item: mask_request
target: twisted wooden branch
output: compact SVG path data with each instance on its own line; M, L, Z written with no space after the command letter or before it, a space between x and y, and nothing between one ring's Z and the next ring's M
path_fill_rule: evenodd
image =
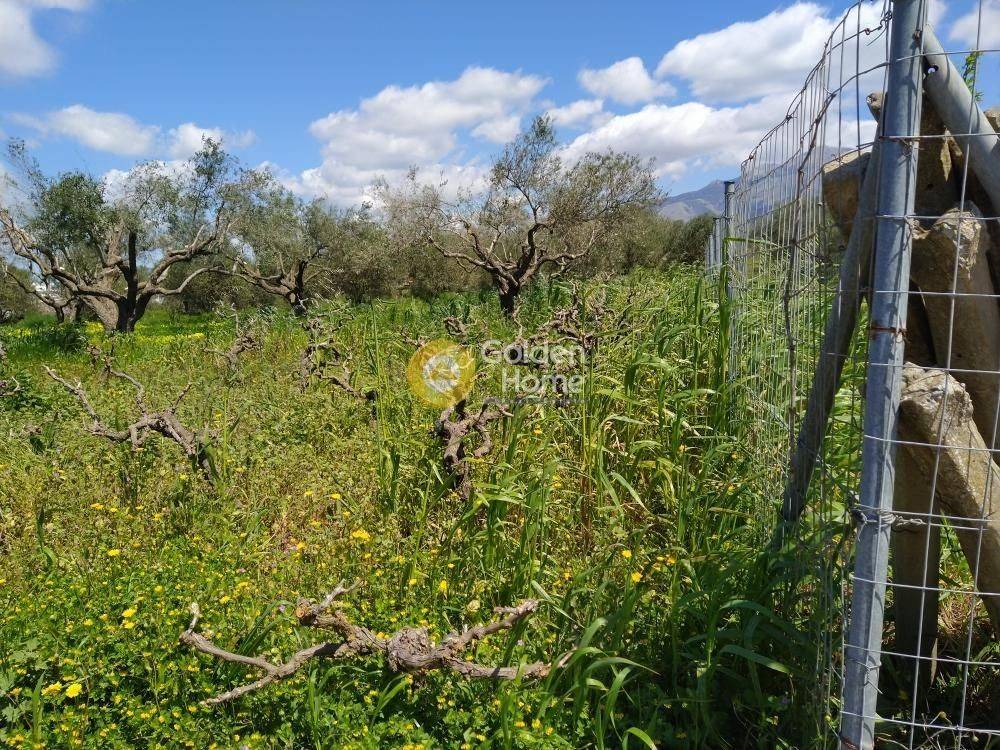
M325 336L322 320L315 318L311 318L302 325L309 335L310 339L300 358L300 387L304 391L313 379L331 383L354 398L374 404L378 394L375 389L360 390L351 385L352 374L347 364L347 358L333 338Z
M285 663L275 664L260 656L247 656L222 649L196 630L202 613L197 603L191 605L192 619L188 627L180 636L181 643L195 650L225 661L243 665L264 672L260 678L205 700L204 705L218 705L290 677L311 660L317 658L341 659L382 653L391 672L420 675L435 670L449 670L468 678L507 680L543 678L555 667L564 665L570 655L564 656L554 664L539 662L516 666L491 667L466 660L461 655L476 642L492 634L513 628L537 610L538 600L526 600L514 607L495 609L496 613L503 616L495 621L446 636L440 644L434 644L425 628L404 628L389 637L380 637L367 628L353 624L340 609L330 609L337 599L355 588L357 584L346 586L342 582L318 604L304 599L298 602L295 612L300 626L332 631L342 640L322 642L296 652Z
M99 416L81 383L72 384L46 366L44 368L47 374L75 397L92 421L88 429L90 433L116 443L130 443L134 450L140 448L151 434L155 433L179 445L187 456L198 468L209 483L214 482L214 473L208 449L218 434L216 430L205 428L197 432L184 425L176 415L176 410L191 388L191 383L187 384L169 406L160 410L151 410L145 399L145 388L137 379L126 373L118 371L106 365L107 371L110 376L127 381L136 389L135 402L142 416L121 430L109 426Z
M0 398L12 397L24 390L20 383L15 377L12 376L7 378L0 378Z
M454 339L462 344L467 344L471 333L467 324L462 320L455 316L448 316L443 319L443 324L448 334Z
M435 431L443 445L443 465L445 470L453 479L456 491L463 500L469 500L472 488L472 466L468 459L481 459L492 451L493 443L489 425L505 416L509 417L514 416L505 405L495 398L485 400L477 413L468 414L465 399L443 410L435 424ZM470 451L468 444L472 436L477 436L480 441L479 445Z
M229 373L234 374L239 368L239 359L242 354L251 351L259 351L262 347L261 337L254 327L254 322L253 318L248 325L242 327L238 311L234 308L231 316L219 312L224 317L232 317L234 321L235 338L229 349L223 351L215 348L204 348L206 353L214 354L225 362Z

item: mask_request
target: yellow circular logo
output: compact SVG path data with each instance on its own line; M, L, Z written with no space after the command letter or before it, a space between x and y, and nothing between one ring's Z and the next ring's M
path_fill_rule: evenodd
M465 398L471 388L475 374L475 358L469 350L451 341L440 339L425 344L414 353L407 366L407 379L414 394L422 400L435 407L445 408Z

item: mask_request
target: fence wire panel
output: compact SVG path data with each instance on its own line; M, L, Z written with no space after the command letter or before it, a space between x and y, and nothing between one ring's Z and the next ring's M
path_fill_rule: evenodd
M987 109L1000 103L1000 10L995 1L981 0L956 7L947 32L933 28L935 6L926 8L932 19L919 42L924 66L919 134L909 142L917 168L913 211L902 217L880 210L879 234L893 222L909 227L911 254L909 282L899 295L907 310L903 362L900 367L896 432L889 450L895 453L893 507L878 518L879 525L890 529L891 549L884 632L878 645L881 664L877 710L870 713L878 743L910 747L1000 747L1000 456L997 452L1000 414L1000 172L1000 111ZM872 361L871 369L893 364Z
M837 351L839 386L823 425L798 523L775 532L780 549L793 551L797 570L781 605L809 624L816 644L816 681L805 688L827 747L852 747L840 722L856 717L872 728L876 747L1000 747L1000 401L1000 111L987 109L1000 103L1000 9L995 0L971 0L949 5L944 49L932 25L943 6L929 0L914 0L927 30L919 38L922 79L920 126L911 138L892 138L916 165L914 211L887 215L877 206L887 142L879 130L892 63L890 29L897 3L880 0L854 3L833 30L820 59L786 113L743 163L727 222L720 220L705 252L710 273L723 265L733 309L730 337L732 378L751 406L740 416L749 446L759 458L759 496L776 499L758 509L759 528L775 530L779 499L791 483L812 389L821 385L833 353L823 334L834 310L845 316L844 260L867 269L865 260L892 226L904 227L913 247L909 278L899 284L898 300L907 307L903 364L867 360L871 275L859 280L864 295L854 336ZM840 716L844 689L844 641L854 585L868 585L886 619L869 644L875 666L862 677L877 688L877 705L855 717ZM896 420L886 456L890 481L895 470L892 508L869 506L861 484L863 446L881 438L863 428L866 373L898 369L894 393L881 393ZM861 526L874 522L891 547L888 581L856 581L850 573Z

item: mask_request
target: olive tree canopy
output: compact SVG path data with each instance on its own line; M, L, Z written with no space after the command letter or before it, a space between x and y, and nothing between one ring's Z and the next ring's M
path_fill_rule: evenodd
M614 152L588 153L572 164L561 156L550 119L538 116L526 131L517 137L493 163L486 186L483 190L466 189L453 199L446 197L445 185L422 184L414 170L401 188L382 183L376 186L390 230L398 243L421 245L488 274L498 294L502 311L513 316L521 292L546 265L560 272L621 229L635 212L653 204L659 196L650 164L633 155Z
M195 277L214 268L200 263L174 285L167 285L168 273L197 259L215 255L227 245L242 208L263 177L258 173L241 169L214 141L206 140L202 149L181 166L152 162L137 166L116 184L78 171L47 178L17 143L11 147L12 159L22 167L27 205L20 208L0 204L0 239L8 256L31 274L35 287L52 289L52 299L85 305L109 331L131 332L154 298L180 294Z

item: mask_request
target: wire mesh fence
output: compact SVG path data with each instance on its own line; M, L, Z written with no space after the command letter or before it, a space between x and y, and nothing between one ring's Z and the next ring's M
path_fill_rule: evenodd
M1000 112L982 107L1000 102L1000 55L987 44L998 32L991 24L993 0L975 0L951 31L954 49L944 48L930 22L938 8L928 0L857 2L843 16L786 115L749 155L705 256L709 272L724 273L732 307L731 375L751 406L743 416L747 439L761 462L760 497L783 497L775 544L795 550L799 570L790 601L809 612L817 649L815 705L827 715L828 747L1000 747L1000 313ZM775 507L766 503L757 514L761 527L775 529Z

